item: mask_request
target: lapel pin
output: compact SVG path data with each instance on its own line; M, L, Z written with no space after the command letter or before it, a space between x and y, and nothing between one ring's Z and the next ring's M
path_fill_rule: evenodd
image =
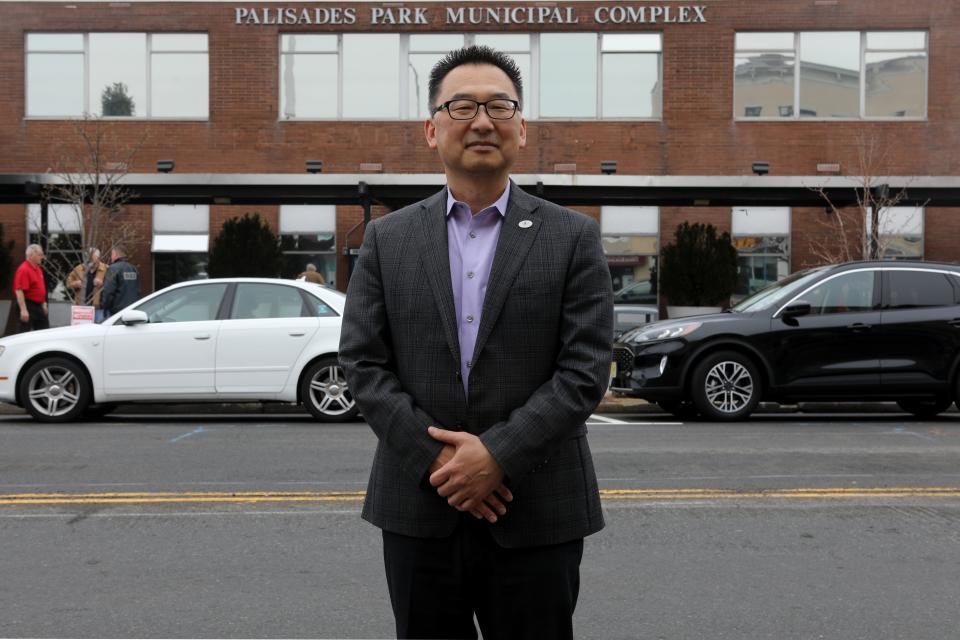
M529 220L523 220L521 221L520 221L518 226L525 229L531 227L533 223Z

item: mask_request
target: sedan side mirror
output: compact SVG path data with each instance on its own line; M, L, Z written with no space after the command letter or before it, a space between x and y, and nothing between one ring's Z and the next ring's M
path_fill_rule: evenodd
M811 303L803 301L798 301L786 307L781 313L781 317L785 320L792 319L811 314Z
M145 312L137 310L127 310L122 313L120 320L124 325L131 325L148 323L148 317Z

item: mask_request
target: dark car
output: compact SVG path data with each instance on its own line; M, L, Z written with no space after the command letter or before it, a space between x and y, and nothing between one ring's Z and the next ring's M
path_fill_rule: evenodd
M760 401L791 403L799 401L896 401L903 410L921 417L931 417L947 409L957 396L960 349L960 265L928 262L886 261L845 263L799 271L749 297L723 313L656 322L625 332L614 346L615 372L611 388L616 392L653 401L669 412L686 418L697 413L714 420L737 420L749 416Z

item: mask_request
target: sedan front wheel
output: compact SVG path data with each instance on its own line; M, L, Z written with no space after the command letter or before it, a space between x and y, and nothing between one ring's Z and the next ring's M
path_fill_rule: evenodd
M347 421L355 417L359 410L347 383L343 369L334 357L319 359L307 367L301 379L300 396L303 403L311 414L317 419L324 422L338 422Z
M20 397L22 405L33 418L41 422L67 422L76 419L89 405L93 393L86 373L77 363L65 358L54 357L40 360L29 367L21 378L20 387Z
M737 352L718 352L707 356L696 367L693 374L691 394L694 404L704 417L714 420L725 421L733 421L745 418L752 413L760 401L761 383L757 368L749 358Z

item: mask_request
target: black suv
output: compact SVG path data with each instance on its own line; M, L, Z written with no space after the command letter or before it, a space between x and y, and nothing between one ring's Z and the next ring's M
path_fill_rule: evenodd
M665 410L683 418L700 414L714 420L738 420L750 415L761 400L774 402L878 400L896 401L902 409L920 417L931 417L947 409L957 396L960 353L960 265L928 262L888 261L847 263L799 271L748 298L723 313L668 320L638 327L623 334L614 346L613 391L658 403Z

